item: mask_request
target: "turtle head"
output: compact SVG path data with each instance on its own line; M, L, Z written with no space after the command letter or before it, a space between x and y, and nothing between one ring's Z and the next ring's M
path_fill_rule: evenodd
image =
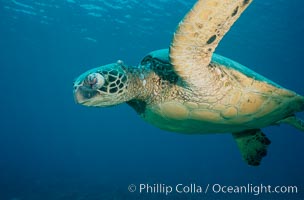
M115 105L128 101L128 97L130 96L127 91L128 89L128 79L126 71L122 61L117 61L117 63L110 64L95 68L88 71L79 76L74 83L74 97L76 102L80 104L88 106L103 107Z

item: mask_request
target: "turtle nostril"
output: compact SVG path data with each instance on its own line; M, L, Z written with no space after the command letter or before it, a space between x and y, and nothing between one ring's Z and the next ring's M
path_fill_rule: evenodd
M73 86L74 91L77 91L78 90L80 86L78 85L74 85L74 88Z

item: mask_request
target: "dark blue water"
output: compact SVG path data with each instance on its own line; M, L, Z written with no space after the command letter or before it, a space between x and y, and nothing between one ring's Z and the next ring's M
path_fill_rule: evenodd
M272 141L267 156L259 167L250 167L243 162L237 147L230 134L193 136L171 133L160 130L142 121L128 105L100 109L75 105L72 94L72 81L81 73L91 68L121 59L129 65L138 64L145 54L153 50L168 47L177 24L195 1L151 0L143 1L127 0L50 0L0 0L0 84L1 88L0 103L0 200L91 200L114 199L304 199L304 146L304 133L285 125L267 128L264 131ZM216 52L240 62L283 86L304 95L303 81L304 25L301 21L304 17L303 2L296 0L283 1L275 0L260 1L256 0L234 26L221 43ZM235 185L260 184L276 186L298 186L298 194L265 194L261 195L245 194L215 194L211 192L204 194L151 194L129 193L128 186L133 183L137 186L141 184L163 184L174 186L179 183L186 185L193 183L205 187L209 184Z

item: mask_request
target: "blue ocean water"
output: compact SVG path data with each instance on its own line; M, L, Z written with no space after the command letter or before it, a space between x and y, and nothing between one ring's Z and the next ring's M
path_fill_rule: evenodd
M76 105L73 100L72 85L74 78L86 70L121 59L129 65L136 65L150 51L168 47L178 23L195 2L194 0L55 0L0 0L0 83L1 87L0 110L0 200L92 200L117 199L304 199L304 168L303 155L304 133L285 125L263 129L272 142L260 167L250 167L243 162L235 142L230 134L214 135L198 135L192 136L166 132L142 121L132 109L126 105L109 108L93 108ZM235 60L267 77L285 87L304 95L303 81L304 25L301 20L304 19L304 2L296 0L273 0L261 1L255 0L221 42L216 52ZM195 194L141 194L137 191L133 193L128 192L128 185L151 184L162 184L175 186L180 183L185 185L196 184L204 187L214 184L237 186L251 184L255 185L290 186L298 186L298 194L264 194L260 195L219 193Z

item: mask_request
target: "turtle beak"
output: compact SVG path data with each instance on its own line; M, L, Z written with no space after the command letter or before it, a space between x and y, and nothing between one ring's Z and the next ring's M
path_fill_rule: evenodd
M74 85L74 87L73 94L75 103L80 104L86 100L84 99L82 94L81 93L80 88L79 90L80 86L76 85Z
M79 86L74 86L73 95L74 93L74 99L75 103L80 104L81 104L81 101L82 103L84 99L83 98L79 89Z
M86 104L84 103L89 101L89 100L97 95L98 95L98 91L92 89L82 85L74 85L74 92L73 90L74 95L74 99L77 104Z

